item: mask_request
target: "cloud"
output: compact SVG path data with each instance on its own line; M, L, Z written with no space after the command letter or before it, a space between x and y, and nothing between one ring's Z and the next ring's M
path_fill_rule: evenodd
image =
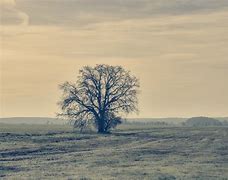
M5 114L26 113L30 107L31 112L41 114L39 107L31 106L33 96L41 100L36 103L47 102L44 109L49 109L50 114L56 112L55 105L60 95L56 85L66 80L74 80L80 67L84 65L93 65L97 63L117 64L122 65L140 77L142 92L140 96L142 111L142 116L157 116L172 115L177 116L186 114L193 115L199 111L216 115L226 114L228 104L228 86L224 77L228 77L228 49L228 21L227 0L193 0L155 0L151 1L143 0L66 0L35 0L17 0L17 5L13 0L3 4L5 9L14 9L14 14L17 19L0 29L3 41L3 55L0 61L2 67L2 84L0 92L4 98ZM16 24L28 24L28 18L22 17L18 11L29 15L29 26L16 26ZM22 107L20 103L22 99L27 106ZM51 101L44 101L50 97ZM200 110L205 107L205 112ZM17 109L21 106L21 112Z
M19 50L38 53L50 55L61 56L67 58L79 58L92 57L96 58L111 57L121 58L160 59L167 59L167 61L178 61L182 58L187 60L192 59L199 61L212 61L213 57L217 62L226 57L228 23L227 19L228 15L227 11L218 11L220 12L204 13L178 16L174 15L166 17L153 17L145 19L136 19L95 23L87 26L87 28L71 28L60 26L51 26L31 25L27 27L5 27L3 33L5 40L5 48L12 46ZM204 57L210 53L211 58ZM210 50L217 49L216 52ZM23 40L23 46L20 45Z
M1 23L0 25L28 25L29 23L29 17L26 13L22 11L17 8L15 0L3 0L0 2L1 16Z
M30 24L35 25L49 25L67 26L80 27L90 25L94 23L101 22L120 21L124 20L148 18L158 16L181 15L192 14L202 12L212 12L221 10L228 7L228 1L226 0L181 0L174 0L170 1L164 0L155 0L151 1L145 0L81 0L39 0L41 1L33 0L17 0L17 7L30 16Z
M15 6L16 5L15 0L2 0L1 2L0 0L0 5L5 6Z

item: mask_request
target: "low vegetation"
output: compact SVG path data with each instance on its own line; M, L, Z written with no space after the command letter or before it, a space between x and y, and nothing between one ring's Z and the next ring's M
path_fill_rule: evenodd
M228 176L228 127L155 127L151 124L138 125L132 124L124 124L110 134L103 134L89 133L81 134L72 131L72 128L68 126L56 125L0 125L0 179L85 179L168 179L226 179Z

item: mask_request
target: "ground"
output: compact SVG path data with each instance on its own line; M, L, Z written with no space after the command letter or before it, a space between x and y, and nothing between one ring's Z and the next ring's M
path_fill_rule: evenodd
M205 128L175 127L154 127L147 125L123 125L110 134L104 135L98 135L94 133L79 134L67 126L53 125L2 125L0 127L0 179L81 179L85 180L90 179L120 179L124 180L145 179L156 179L160 180L171 179L228 179L228 127L209 127Z

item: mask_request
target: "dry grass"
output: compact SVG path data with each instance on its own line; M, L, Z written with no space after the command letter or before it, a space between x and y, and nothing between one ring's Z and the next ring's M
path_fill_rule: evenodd
M90 179L206 179L228 179L228 128L222 127L200 128L166 127L162 128L144 127L137 128L130 125L121 127L109 135L98 135L94 133L88 134L81 134L73 133L70 127L64 126L34 126L28 125L26 126L6 125L0 127L0 178L5 179Z

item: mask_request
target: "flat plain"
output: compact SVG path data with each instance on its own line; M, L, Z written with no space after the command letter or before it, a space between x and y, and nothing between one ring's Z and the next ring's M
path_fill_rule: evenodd
M155 127L148 125L122 125L110 134L102 135L94 133L87 133L81 134L72 131L72 128L66 125L12 125L0 124L0 179L79 179L83 180L92 179L132 179L156 179L160 180L175 179L228 179L228 127L207 127L203 128L191 127Z

